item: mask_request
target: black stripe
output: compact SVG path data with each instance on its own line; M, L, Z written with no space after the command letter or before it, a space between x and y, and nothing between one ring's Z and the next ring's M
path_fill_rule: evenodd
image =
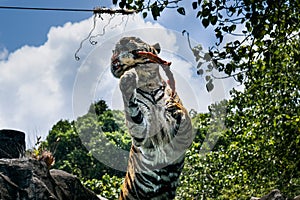
M136 123L137 124L141 124L143 120L143 115L141 111L139 110L137 115L135 116L131 116L132 121Z
M157 181L157 179L155 177L159 177L158 176L158 174L154 171L151 172L156 174L154 175L156 176L154 177L150 175L146 173L143 173L144 178L148 180L148 181L152 183L156 183Z
M155 101L157 102L161 100L164 96L164 91Z
M131 188L129 188L128 181L125 183L127 183L126 187L128 190L128 194L134 197L135 199L136 195L136 192L135 192L137 188L136 187L135 182L133 181L130 173L127 173L127 178L126 176L127 180L131 181L130 182Z
M136 177L137 179L143 186L148 188L152 188L152 185L154 184L149 184L149 181L145 178L144 173L136 173Z
M132 136L135 141L139 143L140 143L144 141L144 138L140 138L134 137Z
M136 101L142 104L149 110L150 110L150 108L146 103L141 100L137 98Z
M162 90L163 91L164 90L164 86L161 86L155 90L151 91L150 94L151 96L155 96L158 92ZM146 93L145 90L144 92Z
M133 153L134 154L141 153L137 148L136 149L134 145L133 147L132 145L131 150Z
M148 96L144 95L148 93L138 88L136 90L137 94L138 93L144 97L144 98L148 100L154 105L156 104L155 100L154 102L152 98L151 100ZM152 97L150 94L149 95Z
M163 98L164 94L164 92L165 86L160 86L159 88L154 90L150 92L144 91L139 88L136 89L137 93L141 94L144 98L148 99L152 104L156 104L157 102ZM155 97L161 90L162 92L162 93L156 100L156 97ZM149 95L151 98L151 99L147 96L145 95Z

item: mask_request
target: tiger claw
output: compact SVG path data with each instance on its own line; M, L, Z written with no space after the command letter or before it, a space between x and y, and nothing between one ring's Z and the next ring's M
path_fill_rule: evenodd
M174 119L179 119L183 116L184 112L183 111L183 107L180 103L176 102L172 99L170 99L166 101L166 110L171 113L172 117L176 118Z

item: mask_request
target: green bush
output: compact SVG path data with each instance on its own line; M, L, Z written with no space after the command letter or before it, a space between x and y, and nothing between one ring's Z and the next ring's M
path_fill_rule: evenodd
M118 199L119 194L120 194L122 182L123 182L123 178L119 178L115 176L111 176L108 174L104 174L100 180L96 179L92 179L84 181L83 180L83 185L95 192L95 193L108 199Z

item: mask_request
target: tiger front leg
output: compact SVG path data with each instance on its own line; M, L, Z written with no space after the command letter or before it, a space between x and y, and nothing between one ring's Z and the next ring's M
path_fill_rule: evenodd
M143 115L139 108L139 107L136 100L136 95L137 79L137 75L134 69L132 69L127 71L121 76L119 86L122 93L126 116L126 119L135 123L139 124L141 123L143 119Z
M123 99L125 106L128 106L130 100L134 95L135 97L135 90L137 86L137 75L134 69L132 69L127 71L126 71L120 78L119 86L122 93Z

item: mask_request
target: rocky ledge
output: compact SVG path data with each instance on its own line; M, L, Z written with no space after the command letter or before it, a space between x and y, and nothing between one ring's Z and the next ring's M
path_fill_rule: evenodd
M49 166L53 160L49 157L38 159L24 157L25 153L25 133L14 130L0 130L0 200L16 200L20 199L25 200L97 200L105 199L98 196L91 191L84 187L76 176L70 174L61 170L53 169L49 171Z
M7 200L14 200L18 199L31 200L35 199L44 200L81 200L85 199L94 200L99 200L99 198L92 192L84 187L83 186L77 177L63 171L54 169L49 170L45 162L27 158L22 158L20 159L0 159L0 199Z

